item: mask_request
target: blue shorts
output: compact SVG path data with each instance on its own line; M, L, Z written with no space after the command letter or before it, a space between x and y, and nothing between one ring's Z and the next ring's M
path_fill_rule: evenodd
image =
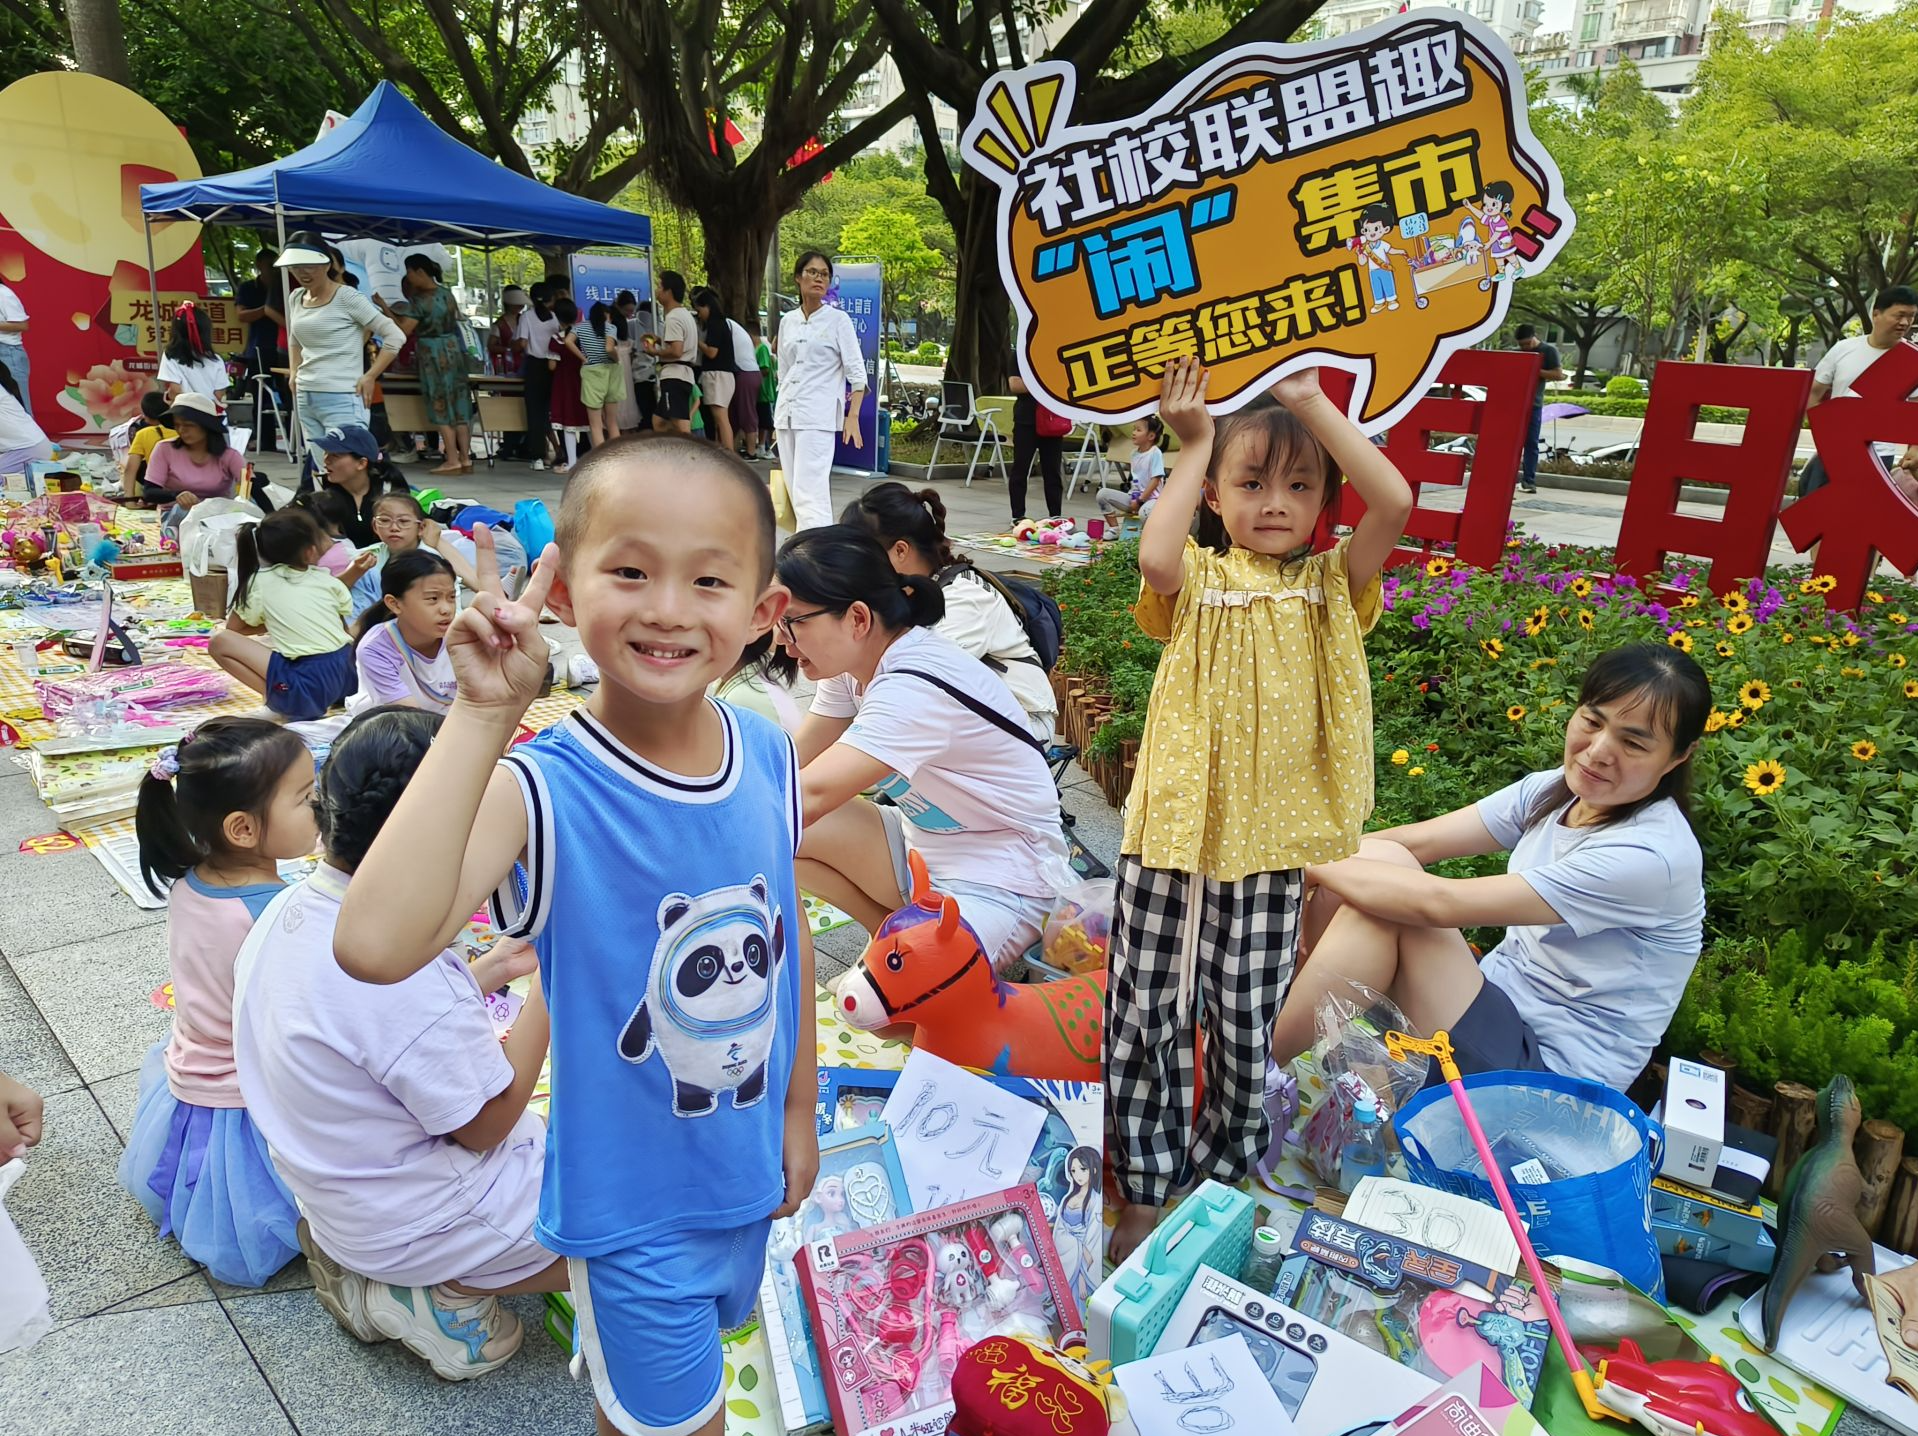
M331 653L289 658L275 651L269 657L265 703L270 710L292 721L313 721L357 691L358 681L353 645L345 644Z
M720 1333L743 1324L753 1310L764 1274L769 1219L734 1228L673 1233L647 1245L568 1262L579 1352L590 1368L597 1402L613 1426L627 1436L681 1436L696 1431L720 1409L724 1393Z

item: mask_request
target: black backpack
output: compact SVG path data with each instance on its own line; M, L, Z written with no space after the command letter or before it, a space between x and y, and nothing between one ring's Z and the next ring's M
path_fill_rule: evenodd
M1038 585L1024 579L1003 576L963 560L944 568L935 576L941 587L947 587L963 573L971 573L1000 594L1019 621L1042 670L1050 673L1056 664L1062 647L1063 619L1058 603Z

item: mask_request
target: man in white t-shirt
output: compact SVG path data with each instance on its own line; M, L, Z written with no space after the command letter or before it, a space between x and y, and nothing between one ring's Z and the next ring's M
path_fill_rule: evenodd
M20 394L20 402L30 417L33 412L29 386L29 361L24 342L24 334L29 324L29 315L17 295L6 283L0 282L0 366L4 366L15 381Z
M1856 381L1877 360L1907 338L1918 315L1918 292L1907 286L1895 286L1879 292L1873 303L1870 329L1866 333L1838 341L1827 351L1816 366L1808 409L1833 398L1843 398L1853 394ZM1800 476L1797 496L1802 499L1828 482L1822 456L1814 454ZM1815 565L1816 548L1811 553Z
M698 328L691 310L685 306L686 280L678 271L660 272L655 295L661 311L661 334L642 338L643 351L659 360L659 401L652 421L655 431L690 435L695 370L692 362L698 351Z

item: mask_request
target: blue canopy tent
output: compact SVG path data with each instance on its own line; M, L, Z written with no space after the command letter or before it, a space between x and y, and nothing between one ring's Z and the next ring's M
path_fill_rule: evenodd
M487 253L489 293L491 250L508 244L562 250L598 244L651 250L650 217L571 195L505 168L436 127L393 83L381 81L356 111L312 144L278 161L229 174L140 187L147 237L150 290L159 311L151 235L152 223L183 220L274 228L283 248L289 226L380 239L398 245L436 242L481 246Z

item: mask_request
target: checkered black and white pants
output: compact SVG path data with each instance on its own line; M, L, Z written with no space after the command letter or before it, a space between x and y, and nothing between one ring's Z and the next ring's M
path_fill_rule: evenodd
M1232 883L1144 867L1135 856L1120 857L1106 1004L1104 1067L1109 1151L1120 1189L1128 1202L1160 1206L1198 1174L1234 1185L1246 1177L1271 1140L1262 1095L1272 1025L1289 988L1297 960L1303 893L1303 870L1256 873ZM1195 1117L1194 1011L1204 1034L1204 1104ZM1197 932L1187 932L1188 898L1198 888L1203 891ZM1190 953L1189 1004L1181 1011L1181 968Z

